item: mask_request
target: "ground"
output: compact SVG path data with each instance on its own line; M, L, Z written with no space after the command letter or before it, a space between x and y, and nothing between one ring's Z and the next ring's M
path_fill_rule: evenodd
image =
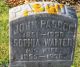
M74 67L80 67L80 12L77 13L78 19L78 23L77 36L75 49L74 61L73 65L74 63Z
M8 12L9 14L9 9L7 5L4 5L6 4L2 1L4 0L0 0L0 67L5 66L3 67L8 67L9 59L9 24L8 19L9 17ZM77 45L74 47L76 47L75 50L74 60L73 65L72 67L80 67L80 12L77 13L78 17L78 24L77 37L76 41Z

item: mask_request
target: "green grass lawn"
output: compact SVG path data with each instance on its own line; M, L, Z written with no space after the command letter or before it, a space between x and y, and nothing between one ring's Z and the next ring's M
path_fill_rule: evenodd
M4 65L5 67L9 67L5 65L8 65L9 59L9 30L8 32L9 27L8 16L8 12L9 8L7 7L3 1L4 0L0 0L0 63L0 67L3 67L1 65ZM75 54L73 66L76 67L80 67L80 13L76 14L78 15L78 29L77 40L77 44L75 50Z
M78 26L77 33L77 37L76 44L77 42L76 46L75 51L74 64L73 62L74 66L75 67L80 67L80 11L78 14L77 12L78 20Z
M3 63L5 67L8 67L6 66L9 61L8 62L9 58L9 37L8 33L9 35L8 28L9 28L8 24L9 26L8 21L8 8L3 1L4 0L0 0L0 63L0 67L3 67L1 66Z

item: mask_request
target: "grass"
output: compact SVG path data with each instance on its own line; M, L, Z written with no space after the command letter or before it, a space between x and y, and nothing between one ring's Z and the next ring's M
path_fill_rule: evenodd
M80 67L80 11L78 14L77 12L78 19L78 23L77 36L76 44L75 51L75 56L74 54L75 58L74 56L74 62L73 63L74 67Z
M9 42L8 44L9 40L9 36L8 33L9 35L8 31L8 27L9 29L8 24L8 8L3 1L4 0L0 0L0 67L2 67L3 64L5 67L7 67L9 60L9 44L8 46Z
M0 67L2 67L3 64L5 66L3 67L8 67L9 57L9 35L8 28L9 30L8 16L8 12L9 8L7 7L3 1L4 0L0 0ZM73 67L80 67L80 13L77 13L78 17L78 29L77 32L78 30L77 38L76 44L77 43L75 50L75 55L73 65Z
M80 11L78 14L77 12L78 20L78 30L77 30L79 34L80 32Z

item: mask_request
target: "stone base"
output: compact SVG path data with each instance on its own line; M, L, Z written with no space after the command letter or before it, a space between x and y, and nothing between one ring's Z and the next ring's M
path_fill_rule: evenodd
M72 63L68 61L69 62L66 61L64 62L14 62L14 64L11 64L10 67L71 67L71 65Z

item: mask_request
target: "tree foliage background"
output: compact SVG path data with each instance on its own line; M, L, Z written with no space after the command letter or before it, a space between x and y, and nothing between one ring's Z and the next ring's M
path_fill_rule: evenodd
M6 4L10 7L12 7L26 3L25 2L25 0L5 0ZM46 1L56 1L60 3L71 5L75 5L79 3L80 3L80 1L78 0L44 0ZM32 1L43 1L43 0L30 0ZM29 1L31 1L29 0L27 0Z

